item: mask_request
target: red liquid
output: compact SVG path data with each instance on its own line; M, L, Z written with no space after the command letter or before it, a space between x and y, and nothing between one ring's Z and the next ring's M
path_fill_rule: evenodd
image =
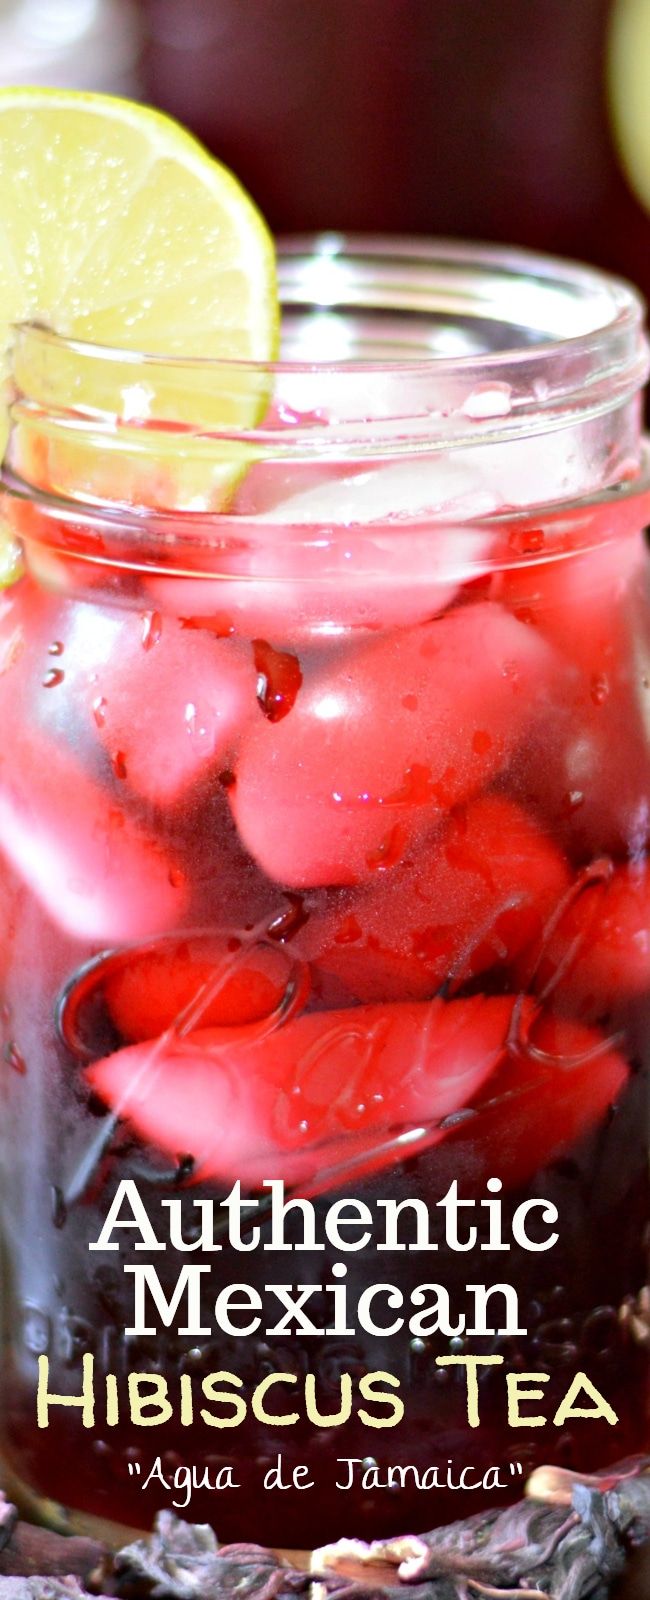
M343 1533L379 1535L463 1514L457 1493L336 1489L336 1457L474 1469L551 1460L586 1469L645 1445L647 1359L633 1310L647 1271L647 1045L650 774L646 746L648 641L643 632L645 562L640 536L607 541L590 551L537 543L535 565L518 531L502 566L482 581L379 592L372 626L347 617L337 638L318 636L312 618L256 584L235 594L232 616L199 609L200 581L128 575L120 605L43 593L30 575L6 595L0 680L2 889L4 1315L3 1448L14 1471L44 1497L117 1521L148 1524L167 1492L137 1489L158 1454L168 1475L186 1461L211 1474L230 1461L239 1490L194 1493L188 1516L214 1522L222 1539L246 1538L256 1498L255 1536L277 1545L311 1545ZM212 1265L216 1284L319 1283L318 1316L326 1327L333 1262L345 1260L351 1316L364 1287L394 1283L405 1297L426 1280L445 1284L457 1315L467 1310L466 1282L510 1282L519 1295L522 1337L300 1336L124 1338L134 1301L122 1254L90 1254L120 1178L133 1177L161 1227L160 1199L182 1196L187 1234L197 1200L283 1177L288 1194L313 1195L320 1218L337 1197L426 1200L440 1251L276 1254L151 1255L168 1297L184 1260ZM541 1195L559 1208L559 1243L548 1253L462 1254L445 1247L436 1205L456 1178L463 1197L481 1199L493 1177L503 1182L504 1237L521 1200ZM268 1371L295 1372L298 1424L272 1429L251 1418L229 1431L179 1421L178 1377L225 1370L241 1376L245 1399ZM505 1372L548 1371L542 1411L551 1420L577 1369L585 1371L618 1414L618 1426L583 1420L515 1432L507 1427ZM84 1350L96 1355L97 1425L84 1432L78 1411L52 1408L47 1432L35 1423L36 1356L49 1354L51 1391L78 1394ZM371 1431L357 1419L359 1377L378 1368L397 1376L407 1416L394 1430ZM127 1372L162 1372L169 1382L174 1418L145 1432L126 1421ZM481 1376L481 1428L468 1430L463 1375L435 1365L448 1352L501 1353L506 1362ZM339 1411L341 1374L353 1376L354 1415L338 1428L305 1422L301 1385L313 1372L322 1413ZM260 1495L259 1482L280 1449L287 1469L307 1461L318 1490ZM116 1373L123 1418L105 1425L101 1378ZM294 1395L268 1398L286 1411Z

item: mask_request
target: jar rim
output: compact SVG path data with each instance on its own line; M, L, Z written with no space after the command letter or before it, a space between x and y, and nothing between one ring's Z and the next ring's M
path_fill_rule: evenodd
M351 520L358 509L359 474L391 463L436 462L436 473L426 479L427 506L463 501L457 483L466 472L472 515L496 501L520 504L522 471L530 500L565 498L591 483L596 470L602 485L637 469L639 393L650 365L641 298L631 286L596 269L508 248L422 239L324 235L281 242L279 286L286 313L284 358L271 364L155 355L61 338L36 325L19 328L12 355L13 394L3 476L87 502L214 512L227 517L234 494L239 516L255 516L265 502L259 468L272 470L274 495L284 503L330 468L346 481L353 474ZM537 488L531 487L523 455L529 438L565 435L552 482L548 472L549 452L540 456ZM587 454L580 483L572 466L578 429L592 427L600 442L594 460ZM415 486L385 479L383 492L396 491L395 514L415 514ZM236 491L255 465L259 504ZM494 455L488 471L485 447L496 445L512 454Z
M643 333L645 302L639 291L625 279L584 263L521 248L432 237L323 233L281 236L278 240L278 276L281 306L309 305L313 313L388 305L398 315L480 315L522 334L524 326L512 313L528 310L530 340L519 338L497 348L451 353L432 349L419 356L378 359L359 357L297 358L257 361L154 352L62 335L37 322L17 323L15 332L57 349L73 351L88 357L156 368L284 373L333 373L344 377L381 370L406 374L423 371L440 375L498 370L512 364L531 363L539 369L565 354L607 356L607 345L623 340L631 374L642 382L648 369L648 349ZM379 282L368 299L369 278L379 273ZM405 273L412 283L395 282L393 271ZM548 326L548 312L557 312L557 327ZM531 318L535 304L539 315L537 324ZM572 332L576 318L582 325Z

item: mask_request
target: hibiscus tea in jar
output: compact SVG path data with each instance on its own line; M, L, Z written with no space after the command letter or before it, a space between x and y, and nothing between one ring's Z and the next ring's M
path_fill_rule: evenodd
M592 271L500 251L332 238L288 243L280 258L284 345L277 366L155 359L60 340L39 326L19 329L1 508L23 563L0 601L0 900L2 1248L2 1452L9 1472L39 1511L67 1523L149 1525L181 1466L197 1469L188 1517L214 1523L221 1537L307 1547L342 1534L387 1535L465 1514L450 1480L474 1487L468 1510L517 1492L525 1474L544 1460L589 1471L646 1443L650 865L650 645L645 527L650 505L638 402L647 367L640 303L629 288ZM237 422L242 393L258 393L256 427ZM262 1487L280 1452L286 1488Z

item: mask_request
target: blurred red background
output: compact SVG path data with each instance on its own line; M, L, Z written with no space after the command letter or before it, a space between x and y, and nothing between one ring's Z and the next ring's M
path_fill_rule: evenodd
M628 189L615 150L604 85L607 24L613 0L140 0L145 32L142 77L145 96L185 121L245 181L276 231L324 228L438 233L518 243L597 262L634 278L650 295L650 221Z

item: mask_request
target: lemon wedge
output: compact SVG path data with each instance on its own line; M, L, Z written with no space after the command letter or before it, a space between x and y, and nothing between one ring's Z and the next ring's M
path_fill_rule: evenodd
M40 466L43 488L91 499L220 509L251 456L246 443L218 435L253 428L269 402L269 376L244 365L219 372L205 360L265 364L277 356L279 325L273 243L262 217L235 177L174 121L147 107L107 96L38 88L0 90L0 355L7 392L28 393L36 407L16 407L11 463L26 474ZM154 426L162 419L186 424L190 432L166 435ZM85 426L71 430L65 412L72 405ZM126 354L102 358L92 346L108 346ZM44 446L42 416L34 420L37 409L49 413ZM156 359L143 363L127 352L143 352ZM17 324L32 324L32 332L14 335Z

